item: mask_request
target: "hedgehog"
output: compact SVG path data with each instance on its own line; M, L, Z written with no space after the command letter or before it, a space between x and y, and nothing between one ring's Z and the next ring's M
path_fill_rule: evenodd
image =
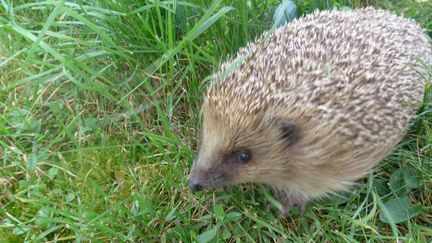
M398 16L385 10L367 7L349 11L325 10L312 13L264 34L238 51L237 55L222 64L212 77L212 83L206 93L202 108L203 115L202 132L197 155L193 163L188 182L193 191L247 183L258 183L270 186L283 206L280 216L285 215L292 206L298 206L302 213L310 200L349 190L360 179L369 173L389 154L405 133L422 102L425 84L429 75L428 66L432 64L432 54L430 40L423 29L413 20Z

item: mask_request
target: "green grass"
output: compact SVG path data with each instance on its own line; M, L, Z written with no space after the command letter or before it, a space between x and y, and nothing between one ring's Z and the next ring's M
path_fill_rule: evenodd
M277 221L277 213L265 211L265 188L249 185L192 194L187 187L187 178L196 147L200 124L200 103L209 77L222 60L272 26L272 15L278 1L211 1L202 0L180 1L38 1L34 2L1 0L0 8L0 242L33 241L201 241L211 240L224 241L314 241L385 242L399 239L415 242L424 242L432 240L432 103L429 89L422 109L406 137L375 173L362 181L349 193L313 202L302 217L296 209L285 219ZM416 19L432 35L432 6L429 2L411 1L305 1L297 1L299 16L316 8L355 7L370 4L389 9ZM410 217L398 222L386 219L385 214L396 215L395 210L402 206L408 207Z

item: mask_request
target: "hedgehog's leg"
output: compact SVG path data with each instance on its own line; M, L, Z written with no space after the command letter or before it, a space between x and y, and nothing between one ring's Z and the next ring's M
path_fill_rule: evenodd
M298 207L301 215L303 215L305 211L307 203L308 203L308 199L302 195L297 193L291 193L286 195L286 203L287 203L289 207L296 206Z
M297 206L299 208L300 214L304 215L303 214L306 208L307 202L308 204L308 199L304 196L301 194L293 192L288 191L290 190L282 189L276 189L278 190L274 190L274 195L282 205L283 207L281 211L279 212L278 217L279 219L285 217L293 206Z

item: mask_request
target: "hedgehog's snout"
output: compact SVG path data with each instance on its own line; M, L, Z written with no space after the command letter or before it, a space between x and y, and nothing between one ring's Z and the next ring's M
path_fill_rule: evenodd
M188 185L191 191L196 192L202 191L207 188L213 186L211 182L212 181L207 178L207 179L204 178L211 176L209 173L206 173L198 168L194 165L189 176L188 183Z
M194 159L191 171L189 176L188 183L190 189L194 192L202 191L205 187L204 184L205 184L203 180L199 178L201 177L198 175L200 174L200 170L197 165L197 159L198 158Z
M204 188L202 184L194 177L190 177L189 180L188 185L189 183L189 188L194 192L202 191Z
M202 190L210 188L218 188L230 183L229 182L229 176L228 176L224 166L215 166L207 159L196 159L193 163L191 171L189 175L188 181L188 185L190 189L194 192L202 191Z

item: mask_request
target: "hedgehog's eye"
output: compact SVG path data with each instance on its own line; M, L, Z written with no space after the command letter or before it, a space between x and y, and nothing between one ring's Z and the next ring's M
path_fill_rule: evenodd
M252 158L252 153L249 151L241 150L236 153L236 159L238 162L245 163L249 162Z

